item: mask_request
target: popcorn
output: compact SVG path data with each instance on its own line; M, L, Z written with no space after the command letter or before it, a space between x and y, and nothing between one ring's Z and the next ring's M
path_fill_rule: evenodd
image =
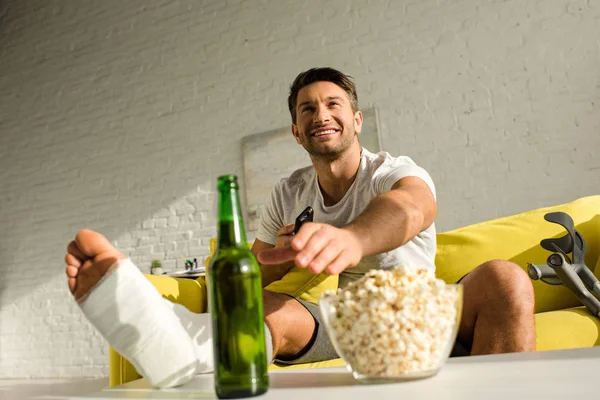
M337 293L330 291L324 294L330 301L336 312L330 317L330 324L341 352L357 373L370 376L392 376L434 370L440 367L449 350L450 341L454 339L460 295L457 285L448 285L436 278L430 269L399 267L392 270L373 270Z

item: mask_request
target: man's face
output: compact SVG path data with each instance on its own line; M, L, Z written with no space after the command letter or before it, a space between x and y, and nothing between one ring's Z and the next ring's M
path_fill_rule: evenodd
M292 125L292 132L298 144L302 145L311 156L323 156L334 159L345 152L357 139L356 135L360 133L362 128L362 115L360 111L354 112L348 94L341 88L332 82L324 81L318 81L303 88L298 92L296 110L296 123Z

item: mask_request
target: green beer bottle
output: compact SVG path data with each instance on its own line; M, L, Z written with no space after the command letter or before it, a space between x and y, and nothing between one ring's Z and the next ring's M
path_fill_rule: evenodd
M269 384L267 368L262 291L260 267L247 245L239 198L237 177L233 175L225 175L218 178L218 225L217 250L209 268L209 285L213 333L215 390L218 398L236 398L256 396L265 393L268 389Z

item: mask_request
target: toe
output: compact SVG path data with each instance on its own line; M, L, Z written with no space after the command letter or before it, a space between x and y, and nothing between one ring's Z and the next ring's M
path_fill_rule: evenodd
M71 293L74 294L76 289L76 284L77 280L74 278L69 278L68 281L68 286Z
M106 252L115 251L114 247L111 244L104 236L99 233L90 230L84 229L77 233L75 241L77 246L85 256L92 258L99 254Z
M73 257L78 258L81 263L90 257L85 256L81 250L79 248L76 242L75 241L71 241L67 247L67 252L73 256ZM69 264L68 260L67 263Z
M79 268L81 265L81 259L70 253L67 253L65 257L65 263L69 266L73 266L77 268Z
M71 265L67 265L66 270L66 275L70 278L76 278L78 274L79 268L75 266Z

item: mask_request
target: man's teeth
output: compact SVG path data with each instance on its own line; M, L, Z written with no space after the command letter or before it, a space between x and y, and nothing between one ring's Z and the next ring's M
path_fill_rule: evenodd
M336 132L336 131L332 129L333 130L327 130L315 133L314 136L319 136L323 135L332 134Z

